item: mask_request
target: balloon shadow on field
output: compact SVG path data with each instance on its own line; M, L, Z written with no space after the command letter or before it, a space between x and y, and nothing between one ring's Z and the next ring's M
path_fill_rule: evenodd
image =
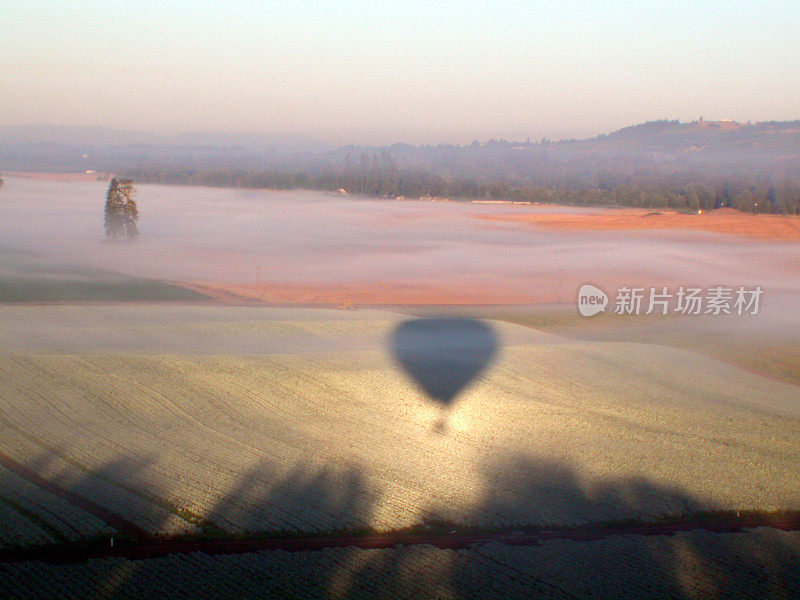
M500 349L500 337L492 326L480 320L465 318L427 318L404 321L390 335L389 346L394 359L431 401L437 403L443 410L448 409L461 392L488 367ZM443 422L439 423L438 428L443 428Z

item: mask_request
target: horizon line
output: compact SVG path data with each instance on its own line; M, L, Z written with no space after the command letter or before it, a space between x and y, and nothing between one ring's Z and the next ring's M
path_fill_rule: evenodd
M95 125L38 124L10 125L0 126L0 131L15 130L40 129L91 130L112 133L139 134L165 139L173 139L191 135L224 136L244 136L267 138L291 138L304 141L330 144L339 147L385 147L400 146L423 147L450 146L468 146L477 142L482 145L494 142L502 142L525 145L534 145L545 141L554 143L576 141L586 141L616 133L631 128L650 124L667 123L674 123L678 125L705 124L734 124L744 127L775 123L793 123L800 119L776 120L740 121L733 119L706 119L701 116L694 120L684 122L679 119L655 119L639 122L587 136L567 136L555 139L546 135L526 136L526 140L500 137L488 137L482 140L477 137L468 142L415 142L395 141L387 143L348 141L336 141L327 134L316 136L304 133L241 131L219 129L195 130L186 130L164 133L149 129L109 127L101 124ZM131 143L120 143L122 147Z

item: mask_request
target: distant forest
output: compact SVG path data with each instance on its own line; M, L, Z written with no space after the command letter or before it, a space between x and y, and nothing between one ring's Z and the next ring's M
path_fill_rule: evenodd
M463 145L412 146L400 144L384 147L332 146L300 140L289 143L250 137L244 140L143 143L115 146L106 139L101 145L73 149L91 157L86 165L97 171L113 172L139 182L278 189L344 190L348 193L389 199L426 197L506 200L598 206L624 206L692 211L728 207L750 212L800 214L800 121L745 124L728 121L711 122L700 120L689 123L654 121L585 140L508 142L500 139ZM70 159L67 145L49 160Z

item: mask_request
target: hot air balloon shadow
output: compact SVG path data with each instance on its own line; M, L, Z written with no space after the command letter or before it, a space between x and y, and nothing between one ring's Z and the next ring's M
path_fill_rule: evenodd
M409 320L402 323L392 332L389 343L394 359L430 399L440 405L442 414L433 430L442 433L446 428L447 412L456 397L479 375L486 369L500 348L499 337L491 326L479 320L464 318L430 318Z

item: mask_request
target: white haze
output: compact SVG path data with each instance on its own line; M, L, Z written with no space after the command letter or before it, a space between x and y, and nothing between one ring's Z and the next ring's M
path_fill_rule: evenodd
M100 268L126 274L183 282L254 284L258 266L260 283L321 284L430 283L516 289L530 295L530 302L574 302L576 290L583 282L594 282L611 292L620 285L689 286L764 286L764 314L796 324L795 308L799 295L800 249L796 243L752 241L710 234L649 231L645 232L573 233L480 219L476 215L538 211L583 211L588 209L456 202L403 202L336 196L328 193L236 190L195 187L137 185L141 235L135 242L111 243L104 240L102 216L106 182L54 182L10 176L0 191L0 249L32 251L45 263Z

